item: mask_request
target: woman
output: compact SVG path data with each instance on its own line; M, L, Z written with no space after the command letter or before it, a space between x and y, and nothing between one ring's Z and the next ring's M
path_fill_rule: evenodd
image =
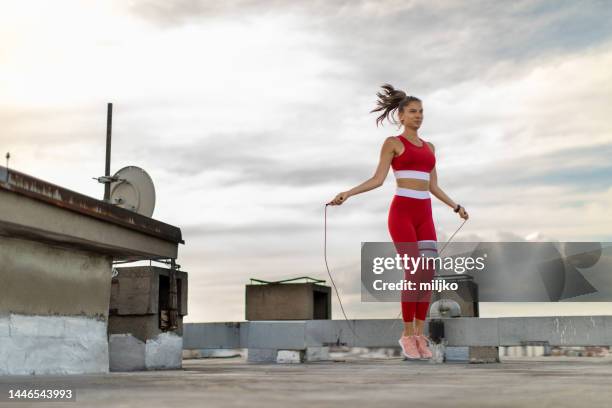
M412 256L418 255L399 243L416 241L419 252L429 255L437 253L436 244L437 239L432 214L430 193L449 206L463 219L468 220L468 214L462 206L456 203L438 186L435 165L435 149L432 143L423 141L417 134L423 120L423 109L421 100L402 91L394 89L390 84L384 84L382 92L377 93L378 98L377 105L371 112L383 111L376 121L377 125L386 119L393 123L398 124L393 115L396 111L404 129L401 135L387 137L382 146L379 164L373 177L350 190L339 193L329 204L334 205L341 205L351 196L382 186L391 165L397 181L397 189L390 206L388 217L388 226L391 237L398 251L407 252ZM403 294L401 303L404 329L399 342L405 357L410 359L431 358L432 354L427 344L427 338L422 334L431 296L431 291L414 294L409 301ZM406 271L405 279L409 280L428 281L433 277L433 269L424 268L410 274ZM415 248L414 243L410 247Z

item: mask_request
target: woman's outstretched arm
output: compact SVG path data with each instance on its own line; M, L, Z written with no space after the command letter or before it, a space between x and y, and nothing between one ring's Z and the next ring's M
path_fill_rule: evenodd
M455 209L457 205L439 186L437 180L437 174L435 166L431 171L430 176L429 189L432 194L440 200L452 208ZM463 207L459 211L459 216L462 218L467 220L469 217L467 213ZM435 153L435 148L432 143L428 142L434 153Z
M393 142L393 137L387 137L384 142L381 149L379 162L376 170L374 174L371 178L347 191L342 192L336 195L336 197L330 202L327 204L334 205L340 205L344 202L351 196L368 191L381 186L383 183L388 173L394 154L395 148Z

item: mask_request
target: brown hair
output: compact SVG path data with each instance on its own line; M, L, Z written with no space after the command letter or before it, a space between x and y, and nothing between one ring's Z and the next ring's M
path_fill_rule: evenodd
M383 88L383 92L377 92L378 99L377 104L377 108L373 109L370 113L374 112L383 111L381 115L377 117L376 122L377 126L384 121L385 118L391 122L397 124L397 122L393 116L393 111L401 112L406 105L413 101L422 102L419 98L412 96L407 96L405 92L394 88L391 84L383 84L381 87Z

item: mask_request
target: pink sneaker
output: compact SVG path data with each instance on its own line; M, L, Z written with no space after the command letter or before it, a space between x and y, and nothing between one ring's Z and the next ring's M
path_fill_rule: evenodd
M402 336L398 341L402 349L402 352L405 357L409 359L421 359L421 356L418 349L417 343L416 336L413 335L409 336Z
M428 341L427 337L423 335L418 335L420 336L415 336L416 338L416 343L418 351L420 354L422 358L429 359L432 357L432 353L430 349L428 347Z

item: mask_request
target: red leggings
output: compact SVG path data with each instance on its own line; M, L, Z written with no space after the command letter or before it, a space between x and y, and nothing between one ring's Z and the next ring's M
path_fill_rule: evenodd
M432 215L431 198L416 198L399 195L395 195L390 206L388 218L388 225L389 231L398 253L402 257L406 254L412 257L418 257L420 253L427 257L435 256L437 252L435 248L437 239ZM428 312L431 295L431 290L418 291L413 291L407 296L404 290L401 303L403 322L412 322L415 317L419 320L425 320ZM404 279L416 282L418 288L419 282L428 282L433 278L435 270L431 267L418 268L415 273L411 275L410 270L405 270ZM416 190L398 189L407 194ZM423 197L425 192L418 192L418 197ZM410 242L414 244L403 245L399 244Z

